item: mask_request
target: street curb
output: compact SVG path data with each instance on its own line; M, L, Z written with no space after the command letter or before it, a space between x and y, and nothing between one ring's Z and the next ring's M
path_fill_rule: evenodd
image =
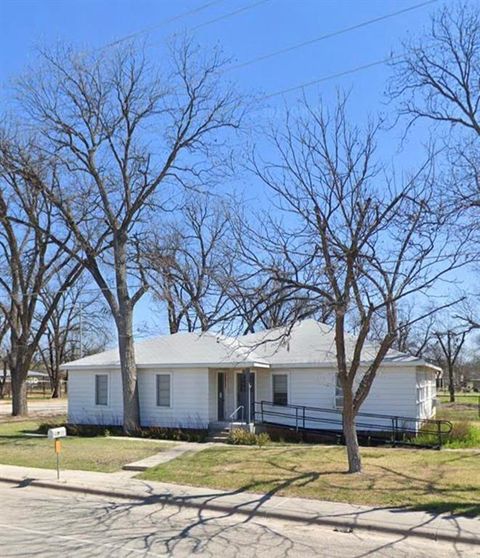
M410 537L416 537L431 540L476 545L480 546L480 536L468 534L463 535L441 532L436 528L421 527L412 529L385 525L362 519L358 520L351 520L347 518L323 517L309 517L300 513L296 513L255 509L254 510L220 503L190 501L170 495L157 495L145 496L132 493L93 488L86 486L70 484L61 484L51 481L47 481L24 478L0 477L0 482L16 485L31 486L49 489L137 501L142 501L149 504L161 504L228 513L232 513L255 517L267 518L289 521L311 525L322 525L344 530L358 530Z

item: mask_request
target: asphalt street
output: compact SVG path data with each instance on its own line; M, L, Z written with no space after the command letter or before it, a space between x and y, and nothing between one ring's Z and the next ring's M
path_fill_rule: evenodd
M339 532L327 527L301 525L297 523L246 517L239 515L214 512L103 498L32 487L26 482L23 487L0 484L0 554L2 558L92 557L131 558L164 556L261 557L308 557L313 556L342 558L375 556L393 558L400 557L431 558L479 556L479 547L441 543L415 538L381 535L363 532Z

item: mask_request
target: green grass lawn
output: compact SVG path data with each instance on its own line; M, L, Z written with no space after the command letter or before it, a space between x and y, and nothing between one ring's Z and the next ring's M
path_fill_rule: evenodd
M404 506L436 512L451 512L469 515L480 515L480 451L446 451L370 448L362 450L364 473L355 475L346 474L346 449L321 446L272 446L261 448L212 448L191 456L186 455L171 462L151 469L140 475L144 479L231 490L240 490L379 506Z
M62 440L61 467L65 469L71 469L106 472L113 472L121 469L124 464L142 459L172 446L171 444L125 440L109 439L102 437L89 438L83 437L70 437ZM35 432L41 421L16 421L0 423L0 464L37 467L51 469L56 468L56 456L53 449L53 442L45 438L31 438L23 436L25 432Z
M465 403L475 405L478 407L478 405L480 394L478 393L455 393L455 403ZM448 392L437 392L437 399L442 403L450 403L450 396Z

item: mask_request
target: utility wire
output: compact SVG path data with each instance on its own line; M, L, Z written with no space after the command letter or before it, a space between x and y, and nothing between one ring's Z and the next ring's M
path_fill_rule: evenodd
M257 0L257 1L243 6L235 10L222 15L197 25L188 29L188 31L194 31L201 28L212 24L225 19L239 15L244 12L257 7L273 0ZM159 40L150 44L150 46L156 46L161 44Z
M192 31L228 18L233 17L239 14L271 1L272 0L260 0L246 5L238 9L200 24L197 25L191 28Z
M372 67L385 64L401 58L398 54L397 56L392 56L370 63L337 73L333 74L288 88L283 89L269 94L264 95L261 99L262 100L268 99L277 96L315 85L320 83L362 71Z
M377 23L429 5L438 2L438 0L429 0L424 2L414 5L404 9L389 13L379 17L364 21L359 23L324 35L268 53L267 54L258 56L250 60L230 66L224 70L227 71L237 69L287 53L304 47L319 42Z
M125 36L119 38L98 48L98 50L102 50L116 46L121 43L127 41L134 39L139 36L150 33L150 32L183 18L192 15L224 1L225 0L213 0L191 10L182 13L162 21L157 24L144 28Z

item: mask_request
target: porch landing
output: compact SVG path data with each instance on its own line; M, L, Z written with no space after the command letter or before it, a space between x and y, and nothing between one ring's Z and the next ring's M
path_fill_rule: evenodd
M248 429L253 432L254 427L254 423L246 424L248 423L233 421L234 422L220 421L216 421L209 423L209 435L206 442L221 443L226 443L229 436L231 430L236 429Z

